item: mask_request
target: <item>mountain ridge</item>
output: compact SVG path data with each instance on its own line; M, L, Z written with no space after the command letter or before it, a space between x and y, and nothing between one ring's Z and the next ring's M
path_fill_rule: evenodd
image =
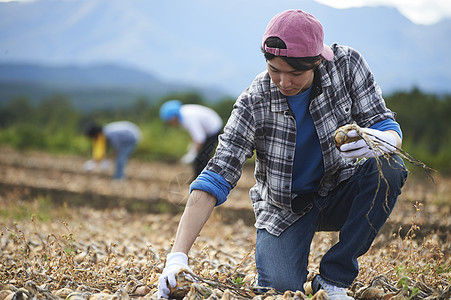
M255 75L265 69L265 63L259 49L264 29L270 18L276 13L285 9L300 7L316 16L323 23L326 44L337 43L350 46L361 52L374 72L376 80L385 93L417 87L427 92L442 93L451 93L451 59L448 54L451 49L451 20L447 19L430 26L414 24L393 8L381 7L369 7L346 9L336 9L310 1L299 1L289 0L279 3L258 0L218 2L195 0L186 3L182 1L164 2L134 0L126 3L114 0L68 1L41 1L26 3L0 3L0 63L13 62L27 62L51 65L90 65L112 63L147 72L163 82L180 83L201 88L215 86L235 97L250 84Z
M218 88L210 87L202 87L161 80L154 75L144 71L113 64L98 64L83 66L76 65L50 66L27 63L0 63L0 105L4 104L17 97L27 97L33 104L57 95L66 96L72 105L77 109L83 111L95 109L108 109L129 106L139 100L144 100L150 104L154 104L159 101L161 97L179 93L197 93L207 101L213 103L228 97L227 93Z
M125 66L116 65L112 63L97 64L91 65L79 65L75 64L71 65L52 66L40 64L26 63L0 63L0 81L7 82L31 82L54 83L55 85L64 84L88 86L138 86L159 83L158 79L152 74Z

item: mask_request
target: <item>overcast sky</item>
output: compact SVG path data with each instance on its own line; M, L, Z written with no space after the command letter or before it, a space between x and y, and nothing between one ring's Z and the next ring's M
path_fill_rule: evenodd
M400 12L402 14L413 22L417 24L430 25L436 23L445 18L451 18L451 0L314 0L314 1L336 8L345 8L369 6L381 6L396 7ZM0 2L10 2L14 1L21 2L40 1L38 0L0 0ZM68 1L66 0L53 0L56 1ZM74 1L82 1L80 0L71 0Z
M400 12L402 14L414 23L428 25L433 24L445 18L451 18L451 0L314 0L317 2L336 8L344 8L370 6L381 6L396 7Z

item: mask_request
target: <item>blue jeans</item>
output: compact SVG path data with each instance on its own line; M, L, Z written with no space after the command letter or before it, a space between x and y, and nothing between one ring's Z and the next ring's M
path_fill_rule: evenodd
M386 199L387 184L380 177L375 158L369 159L357 169L355 174L349 179L343 182L325 197L317 197L311 210L292 225L279 236L270 235L265 229L257 229L257 234L255 260L258 272L258 285L262 287L271 287L282 292L288 290L294 291L299 290L304 292L303 285L306 281L308 272L307 268L311 242L316 231L339 231L339 242L332 247L328 251L322 258L319 269L321 276L326 282L341 287L349 287L357 276L359 272L357 258L367 252L380 229L385 223L395 205L398 196L407 177L407 173L402 160L399 156L393 156L388 160L381 157L383 174L389 184L389 193Z
M131 143L127 144L124 144L120 146L120 147L116 149L116 156L115 160L116 165L115 168L115 172L113 176L113 179L123 179L125 176L124 171L128 161L129 157L133 151L136 145L136 143Z

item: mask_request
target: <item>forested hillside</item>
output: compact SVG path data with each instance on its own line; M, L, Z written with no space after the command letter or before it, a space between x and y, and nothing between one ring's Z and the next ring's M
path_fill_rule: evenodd
M135 154L136 158L144 160L158 160L173 161L178 159L186 150L189 140L187 133L180 129L164 126L158 118L158 107L164 101L170 99L177 98L186 103L200 103L211 107L217 111L225 121L228 117L235 99L228 98L212 103L198 93L171 94L154 101L149 101L144 97L138 98L128 106L94 110L88 112L79 110L73 107L69 97L62 94L49 95L37 104L25 97L16 97L7 103L0 106L0 144L12 146L19 149L38 149L52 152L69 153L89 156L91 144L82 134L83 125L89 120L95 120L103 123L116 120L129 120L135 122L141 127L144 137ZM397 120L401 125L404 137L403 149L415 157L423 161L434 169L446 174L451 174L451 128L449 118L451 114L451 95L441 96L424 93L417 89L409 91L396 93L386 96L387 106L397 113Z

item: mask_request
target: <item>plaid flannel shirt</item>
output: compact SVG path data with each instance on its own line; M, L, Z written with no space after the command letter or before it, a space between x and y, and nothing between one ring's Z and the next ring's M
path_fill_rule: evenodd
M256 218L255 227L265 229L272 234L279 235L303 215L293 213L291 208L292 192L291 194L292 172L296 139L296 123L285 96L281 94L270 78L266 70L258 75L249 87L238 98L223 133L220 137L216 153L205 169L221 175L234 189L241 175L243 164L255 154L255 175L256 184L249 190ZM320 142L324 166L324 173L318 188L318 195L325 196L342 181L348 179L354 172L358 164L356 160L344 159L334 145L333 139L335 130L345 124L355 123L362 127L367 127L389 118L394 119L396 115L386 107L381 91L363 57L352 48L334 44L332 48L336 57L331 62L323 60L316 71L311 95L309 108Z

